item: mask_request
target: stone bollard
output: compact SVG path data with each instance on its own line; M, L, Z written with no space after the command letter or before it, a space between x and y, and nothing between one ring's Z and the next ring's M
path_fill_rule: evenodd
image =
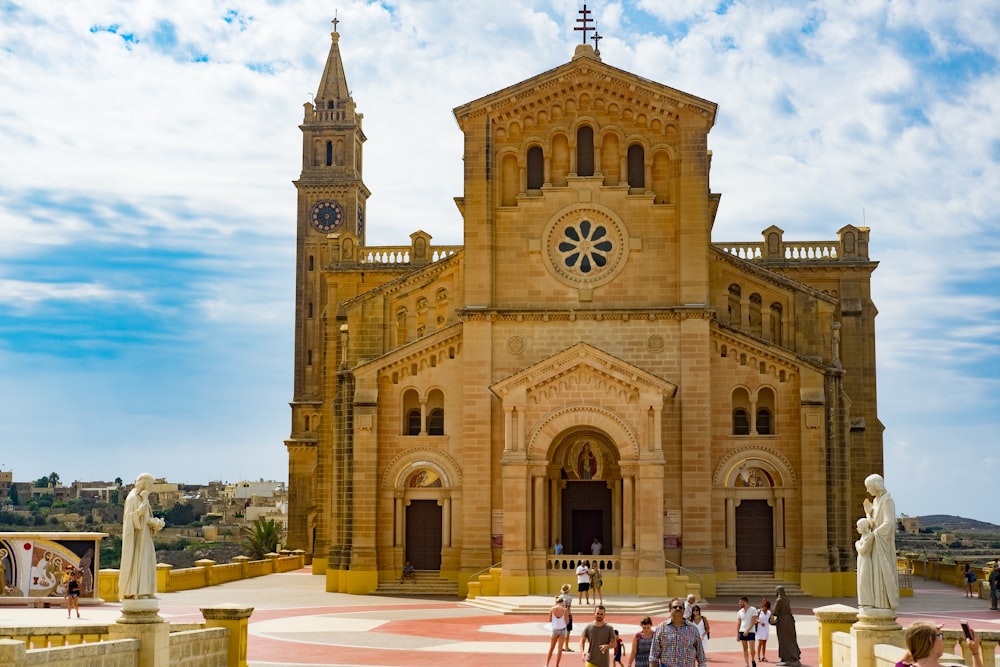
M240 564L241 579L245 579L249 577L249 570L248 565L250 558L246 556L236 556L231 559L231 562Z
M819 644L818 649L818 664L822 667L833 667L833 650L832 637L835 632L842 632L849 633L853 624L858 620L858 610L847 605L835 604L813 609L814 615L818 623Z
M247 667L248 620L254 609L253 607L244 607L234 604L224 604L200 609L205 619L207 628L222 627L228 629L228 636L227 667Z
M204 574L204 586L208 587L214 585L212 568L216 565L216 561L209 559L202 559L195 561L194 565L199 568L203 568Z
M173 566L165 563L158 563L156 566L156 588L158 593L170 592L170 576Z

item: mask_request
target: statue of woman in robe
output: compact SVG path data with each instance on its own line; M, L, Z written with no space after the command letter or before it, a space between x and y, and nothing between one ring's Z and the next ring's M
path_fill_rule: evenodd
M164 520L153 516L148 499L153 483L152 475L143 472L137 478L125 501L122 538L122 554L119 575L119 592L122 599L139 598L154 598L156 591L156 558L153 535L164 527Z
M866 489L873 499L864 501L865 514L872 537L867 553L863 554L859 551L859 569L865 569L864 583L859 580L859 606L893 610L897 608L899 599L898 579L895 542L896 522L894 502L886 488L882 476L877 474L871 474L865 480ZM861 591L862 584L871 588L867 591Z

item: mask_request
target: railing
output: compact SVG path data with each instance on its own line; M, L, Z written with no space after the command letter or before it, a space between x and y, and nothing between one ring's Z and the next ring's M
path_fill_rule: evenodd
M695 577L698 581L699 585L699 590L703 593L705 589L703 578L699 574L672 561L665 559L665 567L671 567L675 568L679 571Z
M498 562L493 564L473 574L469 577L469 581L474 581L479 576L489 571L494 568L496 568L502 565L502 560Z
M802 241L800 242L782 242L778 257L774 259L789 261L801 261L818 260L837 261L840 257L840 241ZM762 260L764 256L764 242L720 242L713 245L727 253L742 259L753 260Z
M552 555L547 557L547 570L568 571L574 572L581 562L585 561L589 561L592 566L596 565L603 571L617 572L620 568L620 558L612 556L588 556L587 555Z
M411 258L412 246L380 246L378 247L363 247L359 249L359 264L368 265L397 266L404 266L412 264ZM460 244L450 246L434 246L428 249L428 263L440 261L455 254L463 248Z

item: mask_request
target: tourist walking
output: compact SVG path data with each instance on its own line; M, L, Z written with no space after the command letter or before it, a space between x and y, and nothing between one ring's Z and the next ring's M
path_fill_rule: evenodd
M649 655L649 667L706 667L706 656L703 643L698 630L694 625L683 618L684 606L679 598L674 598L670 604L670 619L660 624L654 632Z
M606 609L599 604L594 611L594 621L585 627L581 636L580 651L584 655L587 667L610 667L610 660L615 644L615 635L614 628L605 622Z
M758 610L754 607L750 605L747 597L744 596L739 598L739 610L737 614L737 639L742 644L745 667L756 667L754 649L756 624L758 619Z
M768 662L766 655L766 648L769 635L770 622L772 615L771 606L771 602L766 598L762 600L761 605L758 611L758 618L756 630L756 648L757 660L761 662Z
M969 598L975 597L973 593L973 585L977 579L974 571L970 567L969 563L965 563L962 576L966 587L966 597Z
M702 615L700 606L694 605L692 609L692 617L690 621L699 630L699 634L705 647L707 648L707 642L710 637L710 625L708 619Z
M990 590L991 610L998 610L998 597L1000 597L1000 560L996 560L994 564L988 579Z
M649 667L649 662L650 650L654 634L652 626L652 619L647 616L642 619L640 624L641 630L634 635L627 667Z
M556 596L554 605L549 609L549 619L551 627L550 644L546 660L546 667L549 666L553 650L557 649L557 659L554 667L559 667L563 650L563 644L567 633L566 626L567 622L566 611L563 600L561 596Z
M566 633L563 644L563 652L572 652L573 650L570 646L570 635L573 629L573 621L572 608L573 599L571 593L571 588L570 584L563 584L561 588L561 594L560 596L563 601L566 610L567 622Z
M696 603L696 596L693 594L688 594L685 601L684 606L684 619L689 621L693 620L692 619L693 608Z

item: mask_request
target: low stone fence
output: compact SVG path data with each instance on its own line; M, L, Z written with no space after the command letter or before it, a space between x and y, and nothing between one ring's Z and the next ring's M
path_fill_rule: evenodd
M14 667L42 666L47 667L138 667L142 662L142 640L137 638L109 638L114 628L120 634L137 629L142 637L147 628L158 624L131 624L122 632L120 624L57 626L0 626L0 665ZM174 667L246 667L247 623L253 609L226 605L201 609L206 623L169 624L168 646L169 666ZM161 667L154 660L153 667Z
M858 620L858 609L843 605L832 605L812 610L818 622L819 645L818 664L822 667L858 667L861 663L875 667L894 667L905 653L904 642L905 629L901 628L891 632L878 631L878 643L866 643L873 655L856 655L859 651L852 628ZM945 664L973 664L963 632L959 629L941 629L945 654L940 661ZM984 667L997 667L996 651L1000 641L1000 631L977 629L976 633L979 637Z
M970 559L956 558L954 562L945 563L939 556L922 556L910 553L902 555L897 555L897 567L911 570L913 578L918 577L927 580L934 580L964 589L966 585L964 578L964 566L968 563L978 579L973 585L973 590L980 599L990 600L990 592L988 579L992 566L975 566Z
M157 592L162 593L196 589L269 574L293 571L305 567L306 555L304 551L267 554L264 560L252 561L247 556L236 556L231 563L219 565L214 561L208 559L196 561L195 567L175 569L170 564L157 564ZM98 584L98 591L101 598L106 601L120 601L120 594L118 587L118 569L103 569L99 571Z

